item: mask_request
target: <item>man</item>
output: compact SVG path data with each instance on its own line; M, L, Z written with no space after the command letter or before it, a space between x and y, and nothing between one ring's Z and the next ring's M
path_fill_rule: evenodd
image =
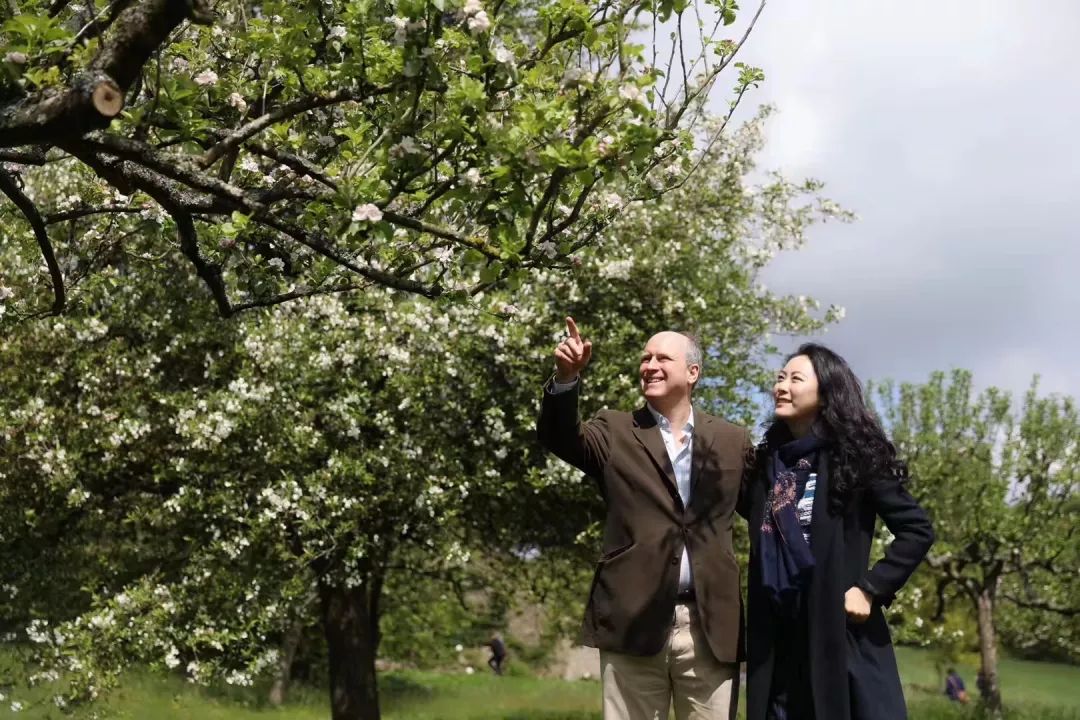
M504 641L499 633L494 633L488 642L483 644L491 649L491 656L488 660L488 664L496 675L502 675L502 665L505 660L507 653L506 647Z
M582 339L573 318L566 318L568 336L555 350L556 374L545 388L537 435L545 448L597 480L607 505L602 553L594 576L582 629L582 644L600 648L604 720L666 720L673 700L677 720L733 720L737 703L738 662L742 659L742 613L739 574L731 543L732 520L749 441L748 431L693 408L690 395L702 372L702 350L692 338L676 332L662 332L649 339L641 356L638 381L647 405L632 413L605 410L586 423L579 422L577 408L581 374L591 358L592 343Z

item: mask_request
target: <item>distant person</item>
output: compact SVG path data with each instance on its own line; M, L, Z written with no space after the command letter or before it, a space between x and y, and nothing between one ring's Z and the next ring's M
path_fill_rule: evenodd
M951 701L958 702L966 704L969 699L962 679L955 669L950 667L947 671L945 685L945 693Z
M502 666L507 656L507 651L506 646L500 634L496 633L483 645L490 648L492 654L488 660L488 664L496 675L502 675Z
M591 358L592 344L582 338L572 318L567 318L567 336L555 349L556 376L545 385L538 429L540 444L596 481L606 506L602 553L596 566L582 629L582 643L600 650L604 720L667 720L672 704L677 720L734 720L738 694L738 664L742 654L742 618L739 571L732 549L732 521L749 444L747 430L708 414L692 403L692 390L703 375L701 346L687 334L669 331L652 335L641 352L637 379L644 402L635 412L604 410L583 423L578 416L578 400L584 381L579 377Z
M893 648L882 608L889 604L928 552L934 537L929 517L905 489L906 468L865 401L857 378L842 357L819 344L805 344L788 358L773 384L774 413L745 482L739 511L748 518L750 537L748 597L748 651L747 720L905 720L907 714ZM894 536L882 559L867 569L877 518L881 518Z

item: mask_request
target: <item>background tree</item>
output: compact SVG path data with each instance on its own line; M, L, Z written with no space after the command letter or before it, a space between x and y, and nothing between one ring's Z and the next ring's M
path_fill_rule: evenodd
M981 667L987 706L996 717L1003 713L997 663L1001 605L1039 612L1040 622L1027 624L1026 630L1043 630L1041 642L1057 643L1076 652L1075 618L1080 610L1075 564L1078 550L1078 491L1080 487L1080 419L1072 398L1038 396L1036 379L1019 407L1008 394L992 387L974 394L970 372L956 371L948 377L936 372L926 384L881 385L878 400L901 452L911 462L914 492L931 513L938 539L927 561L935 582L936 616L940 618L950 603L967 602L977 621Z
M818 197L819 183L795 184L755 172L753 157L762 143L762 116L694 158L701 178L660 203L632 204L598 247L575 254L571 272L544 270L513 292L484 293L465 303L437 303L389 290L312 298L247 313L226 324L210 322L209 303L177 309L199 286L171 257L144 259L158 241L153 233L135 232L123 243L121 262L84 280L81 303L47 325L20 323L0 340L0 430L3 434L0 521L5 582L16 594L2 621L33 645L37 680L56 683L59 704L92 699L130 663L142 659L202 682L245 684L278 671L282 644L299 612L316 613L327 643L333 717L378 717L374 664L387 603L383 588L471 573L473 552L499 567L510 589L524 585L553 592L574 590L595 536L589 528L599 501L593 487L536 448L533 427L538 388L551 368L551 342L567 309L578 314L597 340L597 359L589 374L588 403L626 406L638 403L633 359L651 328L692 325L707 340L709 384L702 401L738 420L753 414L748 389L761 381L769 331L811 332L840 311L816 317L810 300L773 296L756 282L757 273L777 250L798 247L808 226L822 217L846 217L835 205ZM541 552L539 565L521 559L528 548ZM42 557L59 572L42 573Z
M745 40L720 39L718 29L736 18L733 0L700 0L700 4L666 1L567 0L563 2L408 0L219 2L200 0L25 0L0 5L7 17L0 30L0 161L3 225L27 222L34 236L20 243L21 269L8 268L9 315L61 311L83 278L112 265L122 236L160 226L154 256L177 253L208 289L221 315L311 295L383 286L432 298L476 294L504 280L517 284L533 268L565 265L567 255L593 243L623 202L602 189L617 186L625 198L659 193L676 179L655 174L692 149L695 111ZM635 41L634 29L674 29L668 64ZM735 82L735 102L762 77L760 71L740 65ZM684 42L683 14L714 9L716 25L702 28L687 16Z

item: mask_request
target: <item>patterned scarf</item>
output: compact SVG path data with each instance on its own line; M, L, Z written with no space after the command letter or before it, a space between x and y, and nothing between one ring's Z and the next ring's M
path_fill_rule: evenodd
M818 450L825 445L824 441L812 434L796 440L792 440L771 450L769 466L773 481L767 497L760 535L758 558L763 587L779 612L790 617L796 616L799 609L800 596L814 567L814 561L809 545L804 537L796 512L799 473L805 477L813 469Z

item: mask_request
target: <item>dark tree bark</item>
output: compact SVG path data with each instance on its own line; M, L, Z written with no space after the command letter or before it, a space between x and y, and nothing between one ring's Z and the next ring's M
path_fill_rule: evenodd
M379 639L378 632L378 599L383 580L369 576L367 582L360 586L351 588L320 583L320 592L324 630L328 645L330 682L331 720L380 720L375 663Z
M292 668L297 651L302 639L305 626L304 617L300 616L293 621L283 638L277 672L269 694L269 702L275 706L280 706L285 702L292 679Z

